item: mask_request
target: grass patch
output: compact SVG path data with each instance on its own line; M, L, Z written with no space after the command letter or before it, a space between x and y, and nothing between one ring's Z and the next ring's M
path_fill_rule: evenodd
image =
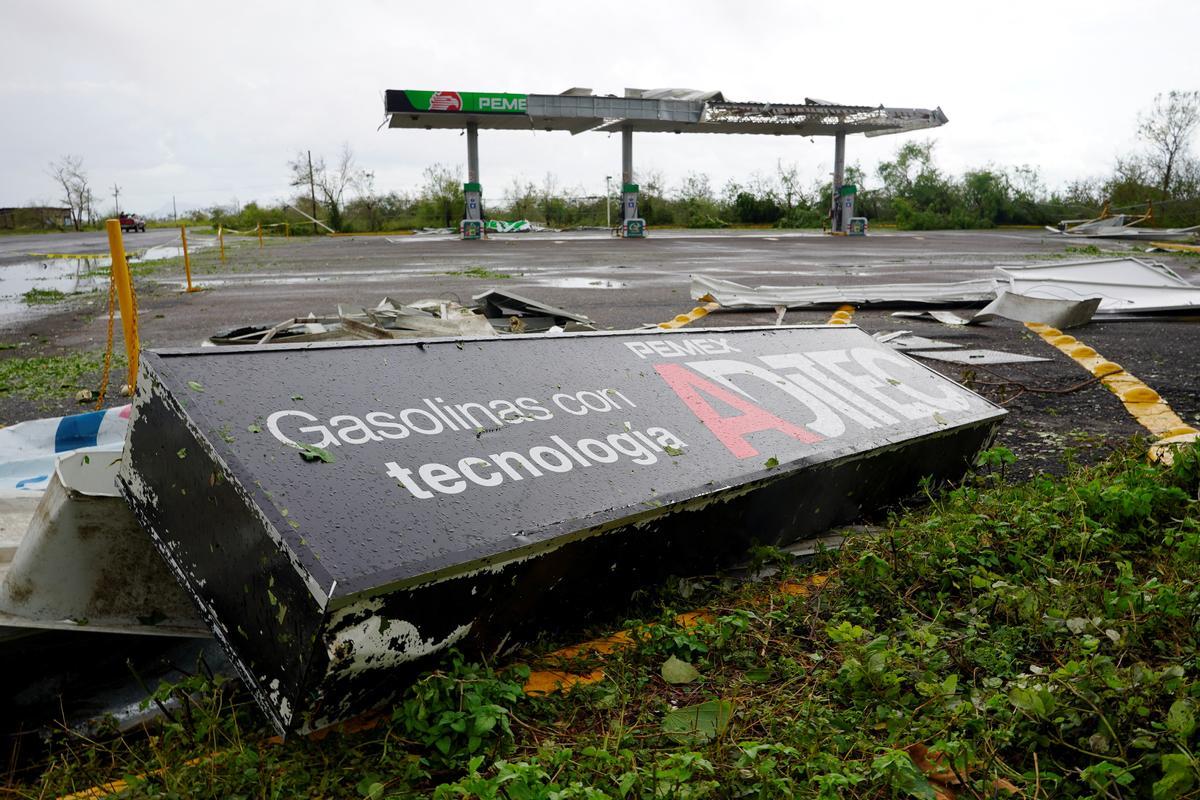
M458 271L449 271L442 274L446 275L477 278L480 279L492 279L496 280L509 279L513 277L511 274L487 269L482 267L472 267L467 269Z
M81 388L95 389L100 383L99 374L103 367L104 359L103 352L79 352L61 356L38 356L23 358L16 357L0 359L0 397L16 397L37 402L70 398ZM114 354L112 368L118 374L117 383L119 387L120 373L126 362L123 354Z
M706 579L676 582L658 594L659 611L637 621L636 645L599 663L582 656L562 667L576 673L603 667L605 680L564 695L528 699L521 692L525 669L496 670L453 656L414 685L373 730L271 746L257 712L230 683L196 677L159 692L183 705L152 737L59 738L49 759L10 791L28 797L67 792L133 774L127 794L140 797L218 796L506 798L682 798L1193 797L1200 782L1197 719L1200 715L1200 454L1186 451L1171 470L1147 466L1141 449L1120 453L1100 465L1010 486L1004 477L1013 455L999 447L983 457L981 473L917 510L893 517L881 536L860 538L800 566L768 552L783 571L770 585ZM702 606L712 612L696 624L681 625L676 612ZM808 592L770 592L780 578L813 586Z
M67 294L59 290L53 289L42 289L34 288L29 290L22 295L22 301L27 305L33 306L38 305L49 305L62 302L68 298Z

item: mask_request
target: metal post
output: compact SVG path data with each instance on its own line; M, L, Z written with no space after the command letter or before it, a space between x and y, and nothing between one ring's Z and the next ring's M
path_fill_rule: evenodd
M181 239L185 270L186 280L186 292L192 292L196 290L192 287L190 267L190 260L187 243L186 232L186 226L180 226L181 234Z
M482 219L482 192L479 180L478 127L476 122L466 122L465 131L467 139L467 182L463 185L464 199L464 209L463 218L460 224L460 234L462 238L476 240L484 238L484 227Z
M471 122L466 123L467 149L467 181L470 183L479 183L479 178L478 131L477 123Z
M260 247L260 251L263 247L263 241L262 224L260 221L257 225L257 233Z
M219 244L220 250L220 260L224 263L226 259L225 254L225 250L223 236L223 226L219 226L218 233Z
M131 391L135 388L140 348L137 326L137 315L128 265L126 259L119 219L109 219L106 224L112 262L111 277L115 285L119 303L129 370L127 382Z
M633 160L633 127L627 126L622 129L622 175L620 229L618 235L628 238L642 238L645 234L645 223L638 213L638 186L634 183Z
M845 132L838 132L835 136L835 150L832 197L832 214L831 223L833 232L845 232L848 221L841 218L841 212L840 193L844 179L845 145Z
M290 238L290 224L286 222L284 222L285 232L285 238Z
M624 184L629 184L633 183L633 157L632 153L633 141L633 133L632 128L627 127L622 130L622 180Z
M606 217L606 227L611 230L611 190L610 188L611 176L606 176L606 190L605 195Z
M310 196L312 207L313 221L314 225L313 232L315 236L318 233L316 219L317 213L317 209L315 197L315 186L314 175L311 156L311 150L307 151L310 183Z

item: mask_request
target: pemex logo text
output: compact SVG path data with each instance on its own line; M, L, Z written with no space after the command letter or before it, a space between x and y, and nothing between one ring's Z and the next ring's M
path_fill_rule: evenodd
M440 91L433 94L429 102L429 111L462 111L462 103L461 96L456 92L448 92Z

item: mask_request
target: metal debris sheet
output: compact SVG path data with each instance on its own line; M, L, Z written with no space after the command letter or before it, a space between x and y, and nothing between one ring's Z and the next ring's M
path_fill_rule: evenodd
M927 359L951 363L994 365L1022 363L1045 362L1052 359L988 349L965 349L959 350L908 351L909 355Z
M774 309L780 306L791 308L848 304L858 305L887 304L941 305L987 303L996 296L992 279L979 279L950 283L868 284L854 285L785 287L775 286L748 287L735 282L698 275L692 275L691 291L693 299L703 299L710 296L724 308L739 309Z

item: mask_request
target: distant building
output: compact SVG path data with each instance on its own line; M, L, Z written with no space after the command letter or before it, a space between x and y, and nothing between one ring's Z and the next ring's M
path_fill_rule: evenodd
M54 228L67 228L72 227L71 209L63 207L45 207L29 206L27 207L12 207L6 208L0 207L0 229L35 228L39 229Z

